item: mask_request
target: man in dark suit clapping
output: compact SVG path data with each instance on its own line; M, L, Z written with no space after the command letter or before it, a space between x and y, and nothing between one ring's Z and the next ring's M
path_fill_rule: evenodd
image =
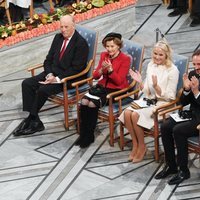
M183 85L184 89L180 98L180 102L183 106L191 104L189 111L191 119L187 121L177 122L170 118L164 122L161 126L161 133L165 154L165 159L166 163L162 171L161 171L154 177L157 179L164 179L170 175L175 174L168 182L168 184L172 185L180 183L186 179L190 178L190 172L188 166L188 145L187 138L194 136L198 136L199 133L196 126L200 123L200 82L199 84L200 76L200 49L193 53L192 60L195 69L188 74L190 75L184 74L183 77ZM175 155L175 145L177 148L177 162Z
M60 18L60 27L61 33L56 34L53 40L52 44L44 62L44 71L38 75L25 79L22 83L23 110L29 112L29 116L24 120L21 123L13 132L14 136L33 134L35 132L44 130L44 126L42 122L39 117L38 113L43 105L44 105L49 96L59 93L63 91L63 84L60 82L63 78L77 74L85 69L87 60L89 49L88 45L84 38L75 30L75 24L72 16L67 15ZM69 88L72 86L70 81L67 86ZM85 76L75 80L76 81L86 77Z

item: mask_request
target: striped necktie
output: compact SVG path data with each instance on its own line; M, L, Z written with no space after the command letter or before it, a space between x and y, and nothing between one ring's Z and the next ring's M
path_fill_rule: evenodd
M61 60L66 48L67 43L68 39L69 38L65 39L60 52L59 59L60 60Z

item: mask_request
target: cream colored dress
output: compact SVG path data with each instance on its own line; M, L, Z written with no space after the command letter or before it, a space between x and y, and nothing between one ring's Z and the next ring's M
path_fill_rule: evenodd
M142 97L141 98L145 97L149 99L159 99L157 103L156 102L156 106L159 106L165 103L175 99L179 75L179 72L177 68L174 64L169 68L168 68L164 65L157 65L152 63L152 61L148 64L147 68L143 91L144 96ZM150 129L153 127L154 123L152 116L155 106L151 106L146 108L138 109L133 109L130 105L127 109L138 113L139 115L138 125L144 128ZM153 87L152 79L152 75L156 75L158 79L158 85L160 86L162 93L160 96L156 93ZM124 122L124 110L120 116L119 115L119 119L123 124Z

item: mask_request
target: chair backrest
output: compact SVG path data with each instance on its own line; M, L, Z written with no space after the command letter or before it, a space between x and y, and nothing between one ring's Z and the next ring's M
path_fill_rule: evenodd
M179 78L177 88L177 92L181 91L180 90L183 86L183 79L182 81L183 74L187 72L188 70L188 66L189 58L185 56L177 54L174 54L172 57L172 59L174 63L177 67L179 71Z
M121 50L126 53L127 53L132 57L131 62L131 68L138 71L141 71L142 61L143 61L144 49L144 45L142 44L140 44L131 40L125 39L123 39L123 48Z
M94 61L92 65L93 66L91 70L90 70L87 75L89 78L92 74L93 68L95 64L95 60L97 47L98 37L98 32L90 28L84 26L78 25L76 25L76 29L82 37L84 37L88 44L89 48L89 52L87 61L88 63L91 59L92 60Z
M123 39L123 48L120 50L127 54L131 57L131 63L130 68L137 71L141 72L143 59L144 53L144 45L142 44L140 44L131 40ZM133 82L132 77L128 74L127 78L130 85ZM134 88L130 89L133 90L134 90Z

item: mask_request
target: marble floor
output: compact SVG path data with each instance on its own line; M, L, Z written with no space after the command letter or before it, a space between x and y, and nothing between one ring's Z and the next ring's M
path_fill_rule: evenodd
M109 132L107 123L99 123L95 133L96 137L95 141L89 148L81 149L73 144L78 137L75 125L66 131L63 125L63 112L62 108L58 108L40 113L41 120L44 122L45 130L29 136L13 137L11 133L26 115L21 110L22 106L21 97L21 83L23 79L30 76L25 69L35 62L42 62L49 47L49 42L45 42L43 47L41 42L53 37L54 33L47 36L25 42L8 48L0 49L0 123L0 200L81 200L132 200L136 199L147 200L151 200L200 199L200 161L193 155L189 155L189 164L191 172L191 178L179 185L171 186L167 185L167 179L161 180L155 180L154 175L163 167L163 159L158 163L155 162L153 156L153 142L150 138L146 138L146 142L149 150L143 161L137 164L133 164L127 161L131 147L127 146L124 151L120 151L117 142L114 147L110 147L108 141ZM190 56L195 49L199 48L200 42L200 26L193 28L189 27L191 20L188 14L168 19L167 15L170 11L163 5L161 0L139 0L135 6L131 6L129 10L133 9L133 31L129 33L126 37L132 40L145 44L145 61L148 61L152 47L156 39L156 29L159 28L173 48L175 52L183 55ZM40 55L36 54L33 50L34 45L39 46ZM123 23L121 25L121 33L127 33ZM76 117L74 107L70 112L71 117ZM110 19L115 14L120 12L109 13ZM97 59L101 50L98 46ZM95 20L91 20L87 24L93 24ZM104 17L98 17L99 21ZM114 30L111 25L110 30Z

